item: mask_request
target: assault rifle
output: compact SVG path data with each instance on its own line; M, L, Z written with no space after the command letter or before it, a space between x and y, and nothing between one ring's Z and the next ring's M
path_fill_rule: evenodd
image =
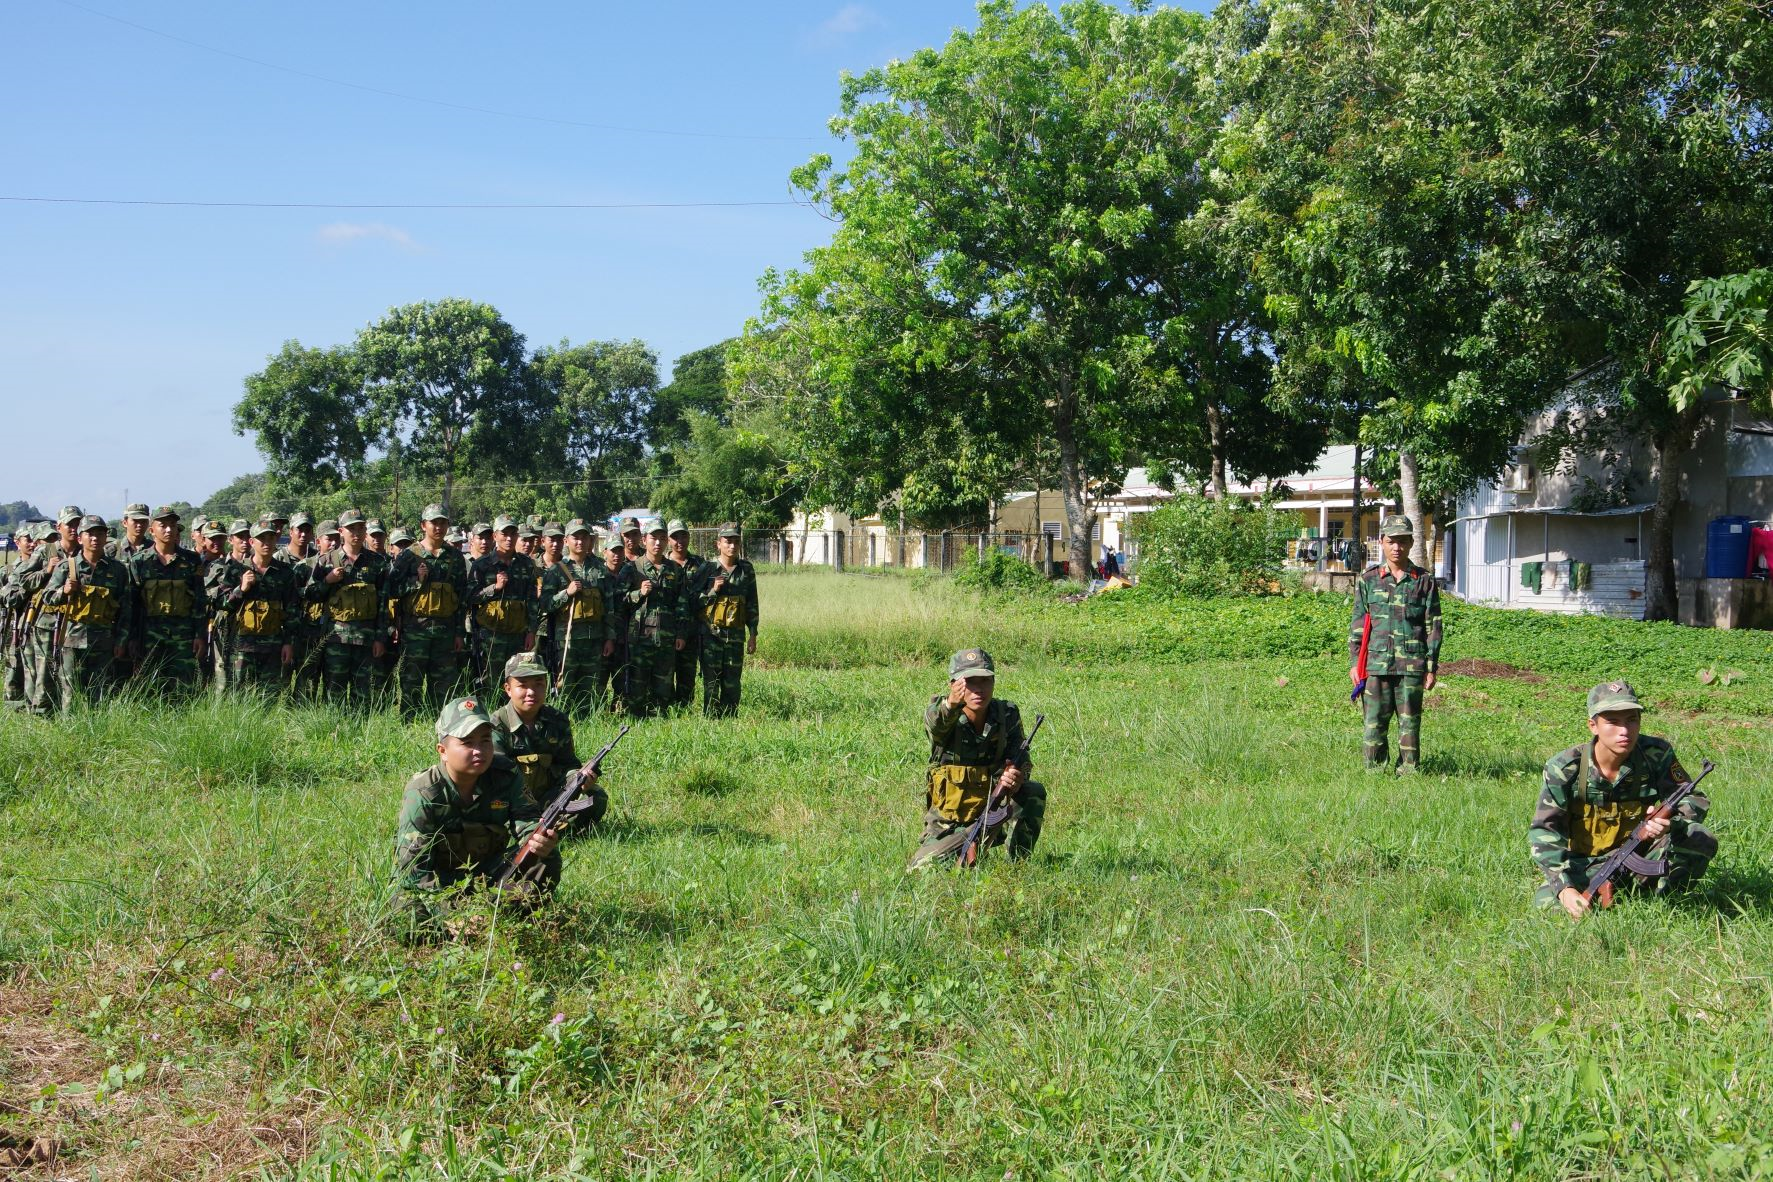
M590 780L600 771L601 763L631 729L630 725L624 725L615 737L594 755L591 760L568 775L561 789L547 805L538 823L536 833L546 832L556 827L571 810L571 806ZM503 865L493 879L494 887L502 887L524 872L530 862L527 840Z
M1008 801L998 804L1001 794L1001 777L994 783L985 806L964 835L958 853L958 863L969 868L976 865L982 844L987 835L1010 816L1011 805ZM1044 721L1044 714L1037 714L1034 726L1018 749L1006 756L1006 766L1017 765L1028 760L1033 740Z
M1634 828L1628 840L1608 856L1591 878L1583 896L1585 903L1592 903L1598 894L1603 909L1611 906L1613 890L1610 880L1622 869L1646 876L1660 876L1668 871L1667 860L1656 861L1639 855L1636 851L1645 838L1645 829L1651 821L1671 817L1676 807L1695 791L1698 785L1716 766L1708 759L1703 761L1701 774L1692 780L1679 785Z

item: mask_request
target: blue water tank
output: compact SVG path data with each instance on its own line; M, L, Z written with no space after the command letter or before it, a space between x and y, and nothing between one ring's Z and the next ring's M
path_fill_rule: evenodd
M1706 578L1747 578L1752 519L1747 516L1718 516L1707 525Z

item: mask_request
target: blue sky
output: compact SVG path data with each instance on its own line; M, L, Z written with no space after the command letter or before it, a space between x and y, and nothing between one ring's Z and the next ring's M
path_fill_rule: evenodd
M904 56L975 20L970 2L617 5L561 2L382 4L143 3L133 0L33 0L10 8L0 64L0 158L7 160L0 196L271 203L658 203L787 201L787 172L816 151L836 150L825 123L836 110L839 74ZM550 211L239 209L0 202L0 404L5 408L0 500L29 499L48 512L65 502L113 515L129 500L200 500L235 476L262 466L250 440L233 434L228 420L243 379L291 337L311 346L341 343L392 305L456 295L493 303L532 344L638 336L658 351L666 377L676 356L735 333L756 306L756 277L828 238L829 224L804 206ZM373 93L292 72L542 119L480 113ZM686 134L607 130L547 120L616 125Z

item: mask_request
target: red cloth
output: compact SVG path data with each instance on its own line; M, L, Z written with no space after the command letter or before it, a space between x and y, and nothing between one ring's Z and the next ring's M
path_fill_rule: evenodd
M1748 574L1752 577L1756 574L1764 559L1768 568L1773 571L1773 529L1758 527L1752 527L1749 541L1749 551Z

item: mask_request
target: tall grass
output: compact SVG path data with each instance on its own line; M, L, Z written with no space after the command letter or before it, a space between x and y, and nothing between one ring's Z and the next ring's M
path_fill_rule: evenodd
M129 703L56 721L0 718L0 817L12 838L0 867L1 1128L60 1138L60 1173L114 1177L486 1178L525 1177L1753 1177L1773 1166L1765 1118L1772 1078L1770 745L1756 638L1680 636L1642 658L1653 731L1721 762L1712 798L1723 854L1703 889L1675 905L1634 902L1580 927L1532 911L1524 834L1544 757L1581 736L1581 690L1640 648L1632 625L1541 626L1466 609L1451 614L1447 659L1480 655L1539 668L1543 682L1452 677L1430 699L1422 777L1363 775L1339 635L1346 604L1309 598L1217 605L974 599L933 578L766 572L762 644L739 720L644 722L609 762L613 813L604 833L572 842L557 905L528 920L500 913L472 939L414 949L385 934L394 814L403 780L433 758L426 726L260 702ZM971 875L902 874L920 824L923 701L942 688L948 652L981 643L1000 659L1000 693L1048 717L1035 756L1053 803L1036 858ZM1728 687L1703 687L1684 669L1701 643L1751 674ZM581 722L582 749L608 738L613 721Z

